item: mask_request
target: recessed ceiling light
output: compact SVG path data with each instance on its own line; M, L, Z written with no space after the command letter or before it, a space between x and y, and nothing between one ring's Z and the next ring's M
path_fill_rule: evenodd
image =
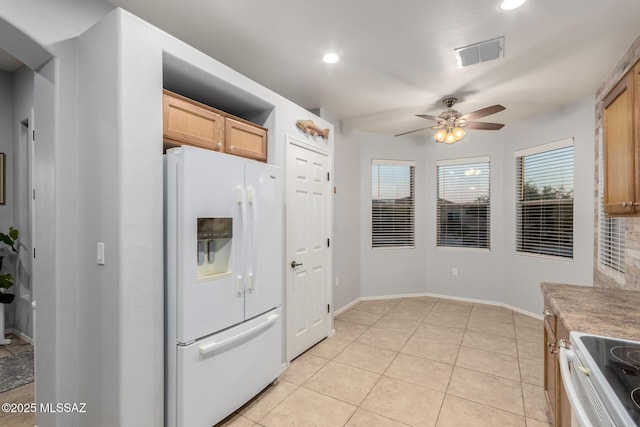
M500 6L501 9L506 11L515 9L523 5L526 1L527 0L503 0Z
M333 64L338 62L340 58L339 57L337 54L333 53L327 53L327 54L323 56L323 61L326 63Z

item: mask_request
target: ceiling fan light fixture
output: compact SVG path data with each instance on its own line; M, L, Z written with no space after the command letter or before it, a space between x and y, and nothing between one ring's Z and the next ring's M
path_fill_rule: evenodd
M435 133L434 138L437 142L444 142L447 135L447 133L444 129L440 129Z
M516 9L522 6L526 1L527 0L503 0L500 5L500 8L505 11L508 11Z
M457 142L455 135L451 132L447 132L445 143L450 144Z
M461 139L466 135L465 131L461 128L459 127L457 127L452 130L453 134L456 140L457 141Z

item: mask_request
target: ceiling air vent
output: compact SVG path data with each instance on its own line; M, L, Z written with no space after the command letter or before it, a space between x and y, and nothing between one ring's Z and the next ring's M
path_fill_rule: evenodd
M454 49L456 56L457 63L460 68L483 62L485 62L496 59L503 56L504 46L504 37L500 37L460 48Z

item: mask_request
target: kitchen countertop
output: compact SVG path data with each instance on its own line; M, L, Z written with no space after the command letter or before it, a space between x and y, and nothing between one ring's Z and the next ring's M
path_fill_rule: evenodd
M624 290L551 283L541 283L542 292L558 317L558 321L562 321L568 330L631 340L640 341L640 291L630 290Z

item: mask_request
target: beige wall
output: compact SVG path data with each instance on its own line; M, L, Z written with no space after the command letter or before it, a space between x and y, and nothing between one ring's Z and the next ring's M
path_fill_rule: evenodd
M622 282L615 280L598 269L597 254L598 223L597 219L598 203L599 157L598 130L602 125L602 114L601 101L622 76L640 59L640 37L638 37L628 50L621 58L596 94L595 115L595 136L596 140L595 149L596 164L595 171L595 189L594 193L596 198L595 209L596 219L595 223L594 278L594 286L603 287L640 290L640 216L622 218L626 229L625 234L626 251L625 264L626 273Z

